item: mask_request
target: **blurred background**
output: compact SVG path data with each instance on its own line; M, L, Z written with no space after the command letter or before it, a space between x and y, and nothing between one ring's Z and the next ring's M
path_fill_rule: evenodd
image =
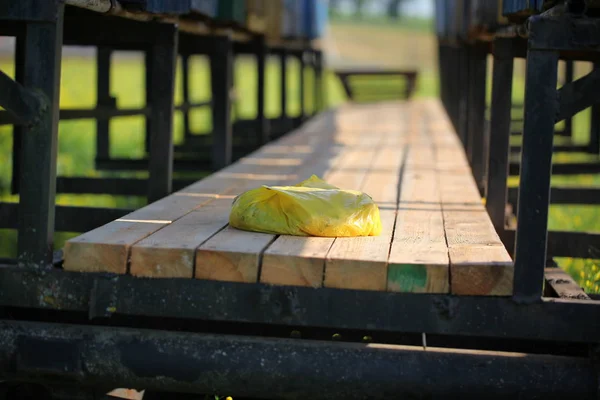
M347 67L369 67L419 70L415 97L434 97L438 95L437 67L437 45L433 30L434 4L432 0L329 0L329 22L321 44L327 67L324 92L326 107L333 107L348 101L341 84L332 70ZM58 176L93 176L148 177L146 172L117 172L97 171L94 167L95 145L95 124L93 120L60 121L59 139ZM95 49L89 48L65 47L62 68L60 108L94 108L96 100L96 82ZM116 97L119 107L141 107L145 103L143 57L141 53L115 52L112 59L111 94ZM135 116L111 119L111 157L140 158L144 155L144 118ZM551 206L549 229L584 231L600 231L600 208L593 206ZM253 118L256 114L256 96L255 61L238 56L235 65L235 84L237 96L233 111L234 117ZM58 194L56 203L66 205L135 208L145 205L145 198L103 195L70 195ZM570 273L585 290L591 293L600 293L600 269L597 260L558 259L560 266ZM12 170L12 126L0 126L0 198L4 201L18 202L18 196L9 195ZM190 100L199 102L210 98L210 75L208 60L201 56L191 57ZM280 116L279 101L279 62L273 58L267 65L266 113L268 117ZM299 62L291 58L288 68L288 115L295 116L300 114L299 91ZM13 76L14 40L0 36L0 69ZM191 127L194 134L205 134L211 131L211 116L209 108L194 110L191 115ZM0 230L0 257L14 257L16 250L16 231ZM553 177L553 183L593 186L600 186L600 177L593 175ZM574 118L574 142L586 140L589 130L589 110ZM513 101L522 101L524 93L524 62L516 59ZM183 119L180 112L176 112L174 125L175 145L183 141ZM306 110L312 111L312 71L306 71ZM182 101L182 80L180 70L177 77L176 104ZM57 233L55 248L61 248L65 240L76 234ZM589 66L576 64L576 78L588 72ZM490 100L491 86L488 78L488 103ZM600 246L592 257L600 258ZM565 157L578 157L578 154L561 154ZM488 73L491 78L491 62L488 62Z

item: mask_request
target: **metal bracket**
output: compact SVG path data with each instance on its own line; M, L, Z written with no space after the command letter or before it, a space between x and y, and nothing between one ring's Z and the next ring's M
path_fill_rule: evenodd
M48 103L42 94L27 89L0 70L0 106L4 107L15 118L22 124L31 126L36 124L41 119L41 115L47 108Z
M566 84L557 91L559 104L558 114L555 121L558 122L570 117L587 108L595 104L600 103L600 68L596 68L587 75L573 82Z
M93 285L90 294L90 300L88 314L90 320L97 318L109 318L117 311L118 289L118 277L106 276L94 278Z

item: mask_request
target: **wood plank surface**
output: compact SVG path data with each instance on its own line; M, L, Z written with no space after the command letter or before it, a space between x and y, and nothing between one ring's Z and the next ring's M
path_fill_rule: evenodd
M325 265L325 258L335 239L331 238L317 237L308 238L283 235L274 241L264 253L262 263L260 281L264 283L295 286L321 287L323 283L323 276ZM360 148L356 150L348 145L345 152L340 157L340 162L333 166L323 177L327 182L338 187L346 189L360 188L376 150L372 148L365 150Z
M308 152L294 152L278 155L274 158L261 156L243 159L238 164L246 170L257 167L261 175L241 174L240 180L230 192L233 196L213 209L204 212L202 207L189 218L201 221L205 219L210 222L205 225L196 222L195 229L183 218L158 231L147 238L132 246L131 273L138 276L161 277L184 277L217 280L231 280L245 282L257 282L259 252L273 239L271 235L265 235L247 232L236 232L232 229L223 230L228 224L233 198L247 190L273 183L263 181L264 175L271 175L275 167L278 179L274 184L288 184L299 180L298 172L301 166L317 158L329 156L326 136L314 134L299 139L300 146L310 146L312 150ZM167 259L179 260L179 267L165 270L162 262ZM171 238L183 237L179 245L174 241L171 246L156 246L152 243L170 242ZM155 270L160 266L162 272L159 276ZM239 246L234 246L237 240L242 240ZM134 254L145 255L142 257L133 257ZM185 276L177 275L185 272Z
M513 263L489 220L461 144L439 102L426 100L404 103L396 102L362 105L346 105L318 117L291 133L210 176L120 219L68 241L65 247L65 269L77 271L127 273L137 276L160 278L186 278L281 285L419 293L449 293L459 295L507 296L512 294ZM343 189L360 190L370 195L379 207L383 230L380 236L347 238L294 237L241 231L227 225L234 196L261 185L293 185L314 174Z
M361 190L371 196L380 209L380 216L382 224L381 235L374 237L342 238L336 238L327 255L324 278L324 286L332 288L385 291L387 287L387 274L388 258L396 217L400 168L404 154L404 149L400 146L392 151L387 146L388 142L384 140L377 153L362 186ZM390 130L391 134L397 134L397 131Z
M431 130L430 131L435 150L436 166L447 242L449 251L451 283L451 293L458 295L508 296L512 294L514 269L512 260L499 238L488 216L476 185L469 168L463 148L457 140L455 135L443 130Z
M274 165L248 165L239 161L182 190L132 213L120 219L71 239L66 243L64 251L64 269L73 271L127 273L130 249L137 243L192 211L209 203L221 195L231 194L248 182L272 184L290 178L296 165L286 165L286 173L279 167L274 174ZM295 131L273 142L274 146L292 146L291 151L274 156L268 153L269 147L264 147L249 155L244 159L272 159L281 160L298 159L305 160L326 141L333 128L333 117L326 113L320 130ZM153 275L158 264L143 266L134 266L137 273L141 275ZM301 152L293 151L295 146L301 146Z

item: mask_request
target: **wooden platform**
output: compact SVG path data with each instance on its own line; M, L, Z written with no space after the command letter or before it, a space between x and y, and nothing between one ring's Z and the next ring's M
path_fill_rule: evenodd
M513 264L488 218L460 143L439 103L435 100L373 104L349 105L325 113L288 135L209 177L109 224L72 239L66 244L64 269L76 271L95 272L101 271L155 278L189 278L269 284L401 292L507 296L512 293ZM227 226L232 200L236 195L262 184L294 184L314 174L339 187L364 191L373 197L380 207L383 229L379 237L345 238L290 237L239 231Z

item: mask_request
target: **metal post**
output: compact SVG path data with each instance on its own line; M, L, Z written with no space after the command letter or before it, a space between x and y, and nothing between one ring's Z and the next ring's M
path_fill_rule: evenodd
M96 61L97 67L97 107L103 107L107 106L112 107L116 106L115 99L110 96L110 79L111 49L104 47L97 47L97 57ZM109 119L99 119L96 120L96 157L102 159L108 159L110 150L109 127Z
M459 108L458 119L458 133L462 140L469 162L471 162L471 157L472 153L471 144L469 137L469 100L471 83L469 78L470 76L470 54L471 52L469 46L462 44L459 49L459 70L458 68L459 78L457 84L457 92Z
M34 125L23 129L21 153L22 157L22 169L20 173L20 188L18 246L18 264L24 266L38 267L50 265L52 261L55 210L56 168L58 133L60 79L63 30L64 4L56 2L55 7L57 19L52 22L27 22L25 30L24 48L22 52L24 69L23 82L24 86L43 94L47 106Z
M316 49L315 54L315 112L317 113L323 110L325 106L323 74L324 65L323 67L323 56L322 51Z
M486 91L487 59L487 48L485 44L481 43L477 43L469 47L469 92L467 102L468 112L467 110L468 120L467 124L468 134L468 145L473 175L480 191L482 194L485 185L484 180L485 169L484 162L484 136Z
M589 153L596 155L600 155L600 103L597 103L591 106L591 117L589 149ZM593 68L596 69L600 68L600 63L596 61L593 65Z
M490 127L490 139L488 165L488 173L486 189L486 208L492 222L499 235L505 230L505 209L507 198L508 165L512 95L513 67L514 63L512 51L512 38L495 38L493 45L493 58L492 97Z
M181 54L182 76L182 90L183 104L188 105L190 104L189 85L190 87L189 78L190 80L189 61L189 54ZM190 109L186 107L183 111L183 119L184 137L184 141L191 137L190 118Z
M19 125L13 125L13 149L11 189L11 194L18 194L19 192L20 173L21 169L22 137L24 128ZM19 35L16 37L15 52L15 80L24 85L25 65L25 39L23 35Z
M571 60L567 60L565 63L565 85L573 82L574 74L574 62ZM573 122L572 117L568 117L570 118L565 119L564 124L565 124L564 129L564 135L568 137L572 137Z
M281 110L281 122L283 132L287 132L288 128L287 100L287 58L288 54L287 49L283 48L282 47L280 55L280 66L281 72L280 76L281 96L280 102Z
M144 53L145 86L146 107L152 105L152 95L153 89L152 85L153 79L153 61L154 57L153 52L153 47L149 47ZM145 152L149 154L150 148L150 141L152 129L152 119L150 115L145 118Z
M151 74L152 78L150 82L151 92L150 96L152 111L150 130L149 175L148 194L148 201L153 202L172 193L173 147L173 123L175 78L177 58L178 38L178 27L173 24L160 24L159 32L152 45Z
M529 49L527 56L525 106L523 138L521 161L515 246L514 299L523 302L533 302L539 300L542 295L544 272L546 261L548 209L549 208L551 168L555 119L558 107L556 90L558 65L558 54L554 52Z
M299 89L300 105L300 120L303 122L306 116L305 105L305 75L306 63L305 58L306 54L304 50L301 50L299 54L300 68L299 79L300 91Z
M258 128L257 132L258 138L258 142L261 146L269 142L269 130L268 121L265 114L265 95L266 61L268 49L265 36L261 35L257 40L257 70L258 75L257 92L257 116Z
M230 164L232 160L232 138L231 107L230 92L232 79L233 57L232 39L228 36L219 36L214 38L216 51L211 57L210 61L211 65L211 78L213 106L212 105L213 128L213 168L216 170L223 168Z

